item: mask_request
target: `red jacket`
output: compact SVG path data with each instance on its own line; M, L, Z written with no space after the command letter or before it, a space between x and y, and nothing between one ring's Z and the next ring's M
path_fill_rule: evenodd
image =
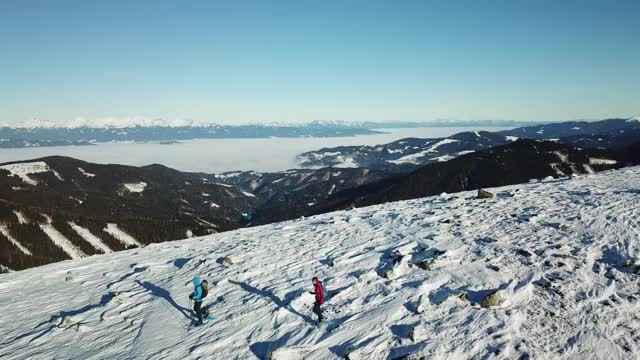
M315 299L316 303L323 304L325 300L324 291L322 285L320 281L318 281L314 283L314 289Z

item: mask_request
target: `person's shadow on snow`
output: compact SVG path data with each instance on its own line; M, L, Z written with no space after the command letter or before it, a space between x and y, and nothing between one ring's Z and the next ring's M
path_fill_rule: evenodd
M169 291L153 284L147 281L142 282L138 280L134 280L138 284L153 295L162 298L179 311L187 318L192 319L190 315L191 311L189 309L179 305L172 297Z
M281 299L269 291L259 289L248 284L247 283L230 280L229 282L240 287L245 291L265 297L269 299L279 307L285 309L290 312L301 317L305 321L311 324L316 324L310 317L305 315L299 312L289 305L292 301L306 291L300 289L290 292L285 295L284 299Z

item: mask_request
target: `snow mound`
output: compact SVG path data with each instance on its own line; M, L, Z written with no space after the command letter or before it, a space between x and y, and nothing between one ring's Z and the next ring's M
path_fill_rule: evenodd
M640 236L640 166L575 178L489 189L496 197L479 201L473 191L335 212L293 221L250 228L71 261L0 275L0 359L52 358L165 359L203 358L276 359L391 359L401 358L456 359L629 359L640 353L637 336L640 331L638 291ZM198 328L192 326L193 317L188 299L193 276L205 277L211 285L206 302L216 320ZM326 327L317 327L312 309L311 280L314 275L323 278L328 300L323 306L329 322ZM233 259L233 264L224 266L225 257Z

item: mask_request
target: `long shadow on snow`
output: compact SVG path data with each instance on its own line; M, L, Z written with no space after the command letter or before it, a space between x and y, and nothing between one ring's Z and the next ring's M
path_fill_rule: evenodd
M175 300L171 296L170 292L147 281L141 282L138 280L134 281L153 295L161 298L165 300L172 306L189 319L193 319L190 315L190 309L184 307L177 304Z
M129 266L133 269L132 272L126 274L121 277L117 280L113 281L106 285L107 289L109 289L114 285L119 283L134 275L142 272L146 270L146 267L140 267L135 265L137 264L132 264Z
M250 345L249 349L258 359L263 360L270 360L270 353L273 351L286 345L289 340L294 334L295 332L292 331L287 333L278 339L274 341L266 342L261 342L255 343ZM306 338L314 329L309 329L302 339ZM295 346L295 344L289 344L289 346Z
M37 335L28 342L30 343L44 336L56 328L60 327L61 323L55 324L56 321L64 319L66 317L76 316L97 308L106 306L113 297L113 293L109 293L102 296L100 300L97 304L90 304L75 310L66 311L62 311L37 325L34 330L20 335L11 340L1 343L0 347L8 346L14 342L33 335ZM38 329L47 324L50 324L49 327L39 330Z
M361 341L357 341L357 339L352 339L345 343L338 345L330 347L329 348L330 351L340 358L344 358L346 354L349 350L356 349L360 349L365 347L376 339L382 335L376 335Z
M299 316L305 321L311 324L315 324L315 322L309 317L301 313L289 306L292 301L301 294L304 293L304 290L295 290L286 294L284 299L282 300L273 294L273 293L266 290L262 290L252 286L246 283L230 280L229 282L240 287L244 290L250 293L256 294L267 298L274 302L278 307L283 308L294 314Z
M414 344L411 344L391 349L389 354L387 358L388 360L401 359L409 355L414 354L422 350L427 346L427 342L425 341Z

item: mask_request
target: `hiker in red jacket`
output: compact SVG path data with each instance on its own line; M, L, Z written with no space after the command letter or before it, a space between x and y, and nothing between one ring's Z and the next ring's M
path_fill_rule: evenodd
M313 307L313 311L318 317L318 322L321 323L324 319L322 314L321 305L325 302L324 289L322 283L317 277L313 277L312 282L314 287L314 291L310 293L315 295L315 302Z

